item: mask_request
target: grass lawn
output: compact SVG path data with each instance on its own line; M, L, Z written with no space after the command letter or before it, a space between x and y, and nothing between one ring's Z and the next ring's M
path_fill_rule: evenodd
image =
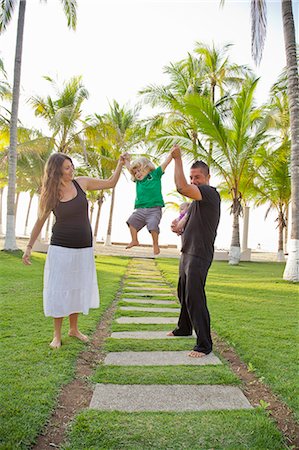
M240 384L239 380L226 365L212 366L169 366L109 366L101 365L98 369L93 377L93 381L99 383L126 384L144 384L148 385L155 384L181 384L188 385L192 384L196 385L209 384L221 384L236 385Z
M77 416L70 429L67 444L62 448L69 450L82 448L95 449L187 449L285 449L281 434L266 413L259 408L252 411L220 411L172 413L151 412L135 413L95 411L84 411ZM221 384L237 385L241 383L224 362L223 366L138 366L110 366L100 365L91 379L99 383L122 384ZM180 339L176 340L156 339L149 340L135 339L119 339L107 338L105 345L106 352L120 351L189 350L193 347L194 339ZM112 331L170 330L173 325L119 324L113 322ZM159 265L174 287L177 279L177 260L159 260ZM115 316L143 316L166 315L152 312L125 312L118 309ZM236 288L238 281L234 280L233 294L237 295ZM218 283L222 283L222 275L217 274L216 279ZM225 292L228 297L231 292L225 288ZM244 278L251 279L248 273ZM119 305L125 303L120 300ZM221 309L218 315L222 315Z
M48 345L52 338L53 329L52 318L44 318L42 303L42 281L45 256L40 254L33 254L32 267L25 267L21 261L21 253L11 254L0 252L0 306L1 316L0 339L1 343L0 350L1 364L0 369L1 385L0 402L1 406L0 415L0 449L28 448L42 429L55 406L56 399L61 386L73 379L76 359L79 353L85 346L77 340L67 337L67 320L63 328L63 347L58 351L51 350ZM96 265L100 290L101 304L100 309L94 310L87 316L81 315L79 319L80 328L82 332L91 335L103 313L112 302L119 287L121 278L125 272L129 259L125 258L101 256L96 258Z
M271 263L242 263L238 266L230 266L225 262L216 262L212 264L207 281L206 289L211 316L212 328L223 338L235 348L240 356L263 381L290 406L299 418L298 373L298 309L299 285L281 280L285 264ZM168 281L175 286L177 282L178 270L178 261L173 259L158 259L157 263Z
M82 412L74 421L69 438L69 443L64 446L63 450L77 450L81 449L98 450L103 449L150 450L154 449L165 450L225 449L238 450L246 449L273 450L281 450L284 446L279 432L263 411L222 411L173 413L159 412L130 413L118 412L101 412L93 410Z
M52 351L48 346L52 336L52 319L44 318L42 308L42 279L45 256L34 254L32 267L26 267L21 264L20 256L0 252L1 273L0 304L1 311L0 346L1 363L0 372L2 385L0 403L0 449L29 448L41 431L53 409L61 386L73 378L76 358L85 345L67 336L67 326L65 322L63 345L59 351ZM215 262L210 271L207 284L208 299L213 329L232 345L257 374L296 411L297 355L296 339L298 286L282 281L283 265L267 263L243 263L236 267L229 267L227 263ZM231 449L285 449L281 434L263 409L254 410L170 413L160 412L129 413L87 410L78 414L69 430L68 443L63 446L63 450L104 449ZM222 366L189 367L183 366L171 366L125 367L100 365L92 377L92 382L123 384L240 384L225 362ZM103 313L113 300L128 263L128 258L102 256L96 259L101 299L101 308L79 318L82 332L91 335ZM105 345L105 351L191 350L195 339L160 339L144 340L107 338ZM155 261L170 285L169 298L175 290L178 268L178 260L160 258ZM113 322L112 331L171 330L174 325L128 324L117 324ZM117 310L115 316L153 316L162 314L151 312L134 312ZM170 308L169 312L161 315L174 315Z

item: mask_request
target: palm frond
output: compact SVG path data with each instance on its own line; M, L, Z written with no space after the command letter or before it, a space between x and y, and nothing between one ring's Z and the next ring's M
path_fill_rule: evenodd
M18 2L17 0L1 0L0 3L0 33L1 33L6 30L7 26L9 23L12 17L14 10L14 9Z
M68 27L74 30L76 29L77 19L77 0L61 0L62 5L66 16L67 18Z
M259 65L262 57L266 35L267 23L267 9L265 0L251 0L251 27L252 49L252 56L255 63Z

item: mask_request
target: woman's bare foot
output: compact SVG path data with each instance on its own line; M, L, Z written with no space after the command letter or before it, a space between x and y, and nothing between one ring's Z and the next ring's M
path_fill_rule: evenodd
M58 338L56 337L55 336L49 345L52 349L56 349L61 347L61 340Z
M139 242L137 241L132 241L126 246L126 250L127 249L131 248L135 246L139 246Z
M200 358L208 355L204 354L206 353L196 351L194 350L193 350L187 355L194 358Z
M153 247L154 255L158 255L160 253L160 249L158 245L153 245Z
M174 337L175 336L173 332L171 331L167 333L167 336L171 336Z
M89 340L88 336L87 336L83 334L78 330L72 331L70 330L68 334L71 337L75 337L81 341L85 343L89 342Z

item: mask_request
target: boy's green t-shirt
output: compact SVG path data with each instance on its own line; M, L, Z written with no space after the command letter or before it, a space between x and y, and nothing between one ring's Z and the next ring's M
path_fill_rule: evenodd
M150 172L146 177L141 180L136 180L136 193L135 208L149 208L159 206L165 206L162 195L161 178L163 174L162 168L159 166L154 170Z

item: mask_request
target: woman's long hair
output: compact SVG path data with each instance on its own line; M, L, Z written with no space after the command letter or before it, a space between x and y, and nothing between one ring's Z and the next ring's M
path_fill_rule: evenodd
M62 172L62 166L65 160L69 160L73 166L73 163L70 157L62 153L56 153L51 155L47 162L45 167L42 186L41 191L39 207L39 218L43 217L51 212L57 205L60 199L61 180Z

